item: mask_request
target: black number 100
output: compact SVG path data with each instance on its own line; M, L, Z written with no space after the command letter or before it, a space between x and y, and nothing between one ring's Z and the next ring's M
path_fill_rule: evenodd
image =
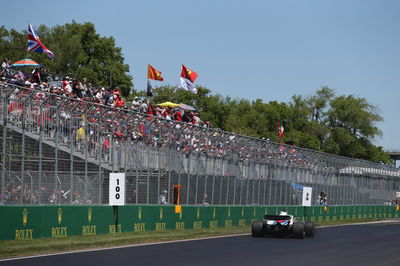
M119 179L117 179L117 181L116 192L119 192L120 190L119 183ZM119 199L120 198L120 194L119 193L115 193L117 194L115 195L116 199Z

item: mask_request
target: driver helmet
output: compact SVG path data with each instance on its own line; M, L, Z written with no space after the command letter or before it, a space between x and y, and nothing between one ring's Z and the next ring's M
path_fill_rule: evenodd
M280 211L279 215L281 216L285 216L288 215L287 211L283 210L284 211Z

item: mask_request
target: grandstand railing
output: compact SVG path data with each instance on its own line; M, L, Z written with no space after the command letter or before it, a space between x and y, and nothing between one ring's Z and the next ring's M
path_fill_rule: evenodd
M124 109L120 109L10 84L1 84L0 88L1 162L1 204L108 204L108 176L110 172L125 172L127 177L126 192L128 204L154 204L159 202L159 193L165 190L171 195L172 185L182 184L182 204L242 205L301 205L301 186L313 186L313 204L317 204L320 192L326 192L329 204L337 205L356 204L384 204L394 199L400 186L400 170L391 166L338 156L250 137L215 129L177 122Z

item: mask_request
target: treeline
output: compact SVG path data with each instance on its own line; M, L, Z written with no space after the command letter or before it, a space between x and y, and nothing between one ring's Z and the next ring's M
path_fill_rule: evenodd
M153 103L168 101L192 105L198 109L202 120L211 122L212 127L245 135L277 141L277 128L279 119L285 129L283 142L294 144L298 146L343 156L387 163L391 162L386 152L380 147L373 145L372 140L383 134L375 124L383 120L376 107L371 104L364 98L357 98L351 95L336 95L334 91L326 86L322 88L309 97L298 95L293 96L291 101L287 103L272 101L266 104L260 99L253 101L213 95L208 88L199 87L196 95L169 85L154 89ZM93 84L109 87L110 81L114 87L119 87L123 95L131 99L134 94L138 94L133 90L132 77L128 74L129 66L125 64L121 49L115 46L115 40L111 37L102 37L97 34L93 23L85 23L81 24L74 22L50 28L42 25L37 28L37 32L43 43L56 55L53 61L42 54L29 53L29 57L45 65L48 72L63 76L67 75L79 79L85 77ZM18 32L13 29L7 30L3 25L0 29L0 55L15 61L26 57L27 39L27 31ZM143 91L138 93L144 95Z
M20 32L13 29L8 30L3 26L0 27L0 56L7 57L14 61L28 57L44 65L47 70L51 73L55 73L62 76L68 76L78 79L85 77L92 83L101 86L108 87L111 83L113 87L119 87L124 95L128 95L133 87L132 78L129 74L129 66L124 63L124 58L120 47L115 47L115 40L111 37L102 37L96 33L95 26L89 22L81 24L73 22L63 25L58 25L51 28L44 25L37 26L36 31L43 44L55 54L54 60L50 60L46 55L42 54L32 53L27 54L27 30Z

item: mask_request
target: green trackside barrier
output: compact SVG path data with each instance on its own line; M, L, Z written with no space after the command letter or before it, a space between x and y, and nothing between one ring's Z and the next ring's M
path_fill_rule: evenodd
M398 218L400 211L393 206L332 206L325 208L321 206L304 207L300 206L182 206L181 213L175 213L175 205L127 205L118 207L108 206L0 206L0 240L30 240L40 238L61 238L76 235L116 234L123 232L137 232L210 228L250 225L252 221L262 219L264 214L278 214L281 210L286 209L288 213L306 220L310 220L315 222L353 219Z

